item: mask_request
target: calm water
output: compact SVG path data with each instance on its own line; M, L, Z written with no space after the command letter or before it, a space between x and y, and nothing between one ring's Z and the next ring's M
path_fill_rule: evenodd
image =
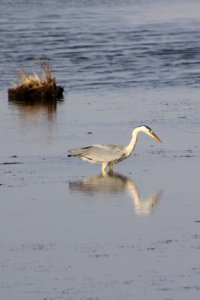
M199 140L200 122L199 88L200 69L200 1L194 1L56 1L0 1L0 145L0 300L125 300L199 300L200 286L200 262L199 166L200 148ZM24 68L29 71L37 70L37 62L44 58L49 59L57 79L65 88L65 98L63 102L46 105L40 104L36 105L8 102L7 89L15 78L19 69ZM129 141L132 128L142 123L151 126L164 143L160 144L141 134L133 156L116 166L114 176L102 176L99 165L90 165L77 159L67 159L66 154L67 149L97 143L118 143L126 145Z
M146 86L148 87L175 86L179 85L186 86L198 86L200 81L199 73L200 69L200 1L115 1L110 0L104 1L58 1L47 0L43 1L0 1L0 39L1 59L0 63L1 89L7 88L14 79L19 69L24 68L31 71L36 67L35 63L41 58L48 58L53 67L56 76L67 90Z

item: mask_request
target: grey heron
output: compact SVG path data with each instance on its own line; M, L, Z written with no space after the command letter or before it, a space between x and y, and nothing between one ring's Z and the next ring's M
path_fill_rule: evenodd
M153 132L151 128L145 125L141 125L143 126L136 127L132 132L132 137L130 143L126 146L111 144L97 144L86 147L74 149L68 151L68 157L76 156L81 158L83 160L87 161L91 163L98 163L102 164L102 172L105 171L105 170L108 165L111 171L112 171L114 165L125 159L129 157L133 151L136 145L138 137L138 134L142 132L148 135L159 142L161 142L161 141L157 135Z

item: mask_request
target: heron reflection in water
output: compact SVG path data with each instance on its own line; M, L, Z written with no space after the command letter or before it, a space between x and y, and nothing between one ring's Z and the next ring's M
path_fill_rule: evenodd
M69 190L72 191L81 192L92 195L96 193L111 194L116 194L128 191L131 196L134 205L135 213L140 214L146 215L150 214L155 206L159 201L162 195L162 190L159 190L154 194L149 197L145 200L141 199L136 185L133 180L129 178L117 173L103 171L101 175L89 177L81 181L77 181L69 182Z

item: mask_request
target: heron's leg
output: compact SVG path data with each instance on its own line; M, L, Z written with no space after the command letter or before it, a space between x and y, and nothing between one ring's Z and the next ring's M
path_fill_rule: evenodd
M102 172L104 172L105 171L108 164L106 163L102 163Z
M113 163L109 163L110 172L113 172Z

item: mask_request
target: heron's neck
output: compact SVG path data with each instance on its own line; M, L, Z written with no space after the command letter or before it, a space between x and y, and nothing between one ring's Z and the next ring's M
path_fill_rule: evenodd
M138 130L134 130L132 134L132 137L130 142L125 149L126 155L129 156L132 152L134 149L136 145L139 132Z

